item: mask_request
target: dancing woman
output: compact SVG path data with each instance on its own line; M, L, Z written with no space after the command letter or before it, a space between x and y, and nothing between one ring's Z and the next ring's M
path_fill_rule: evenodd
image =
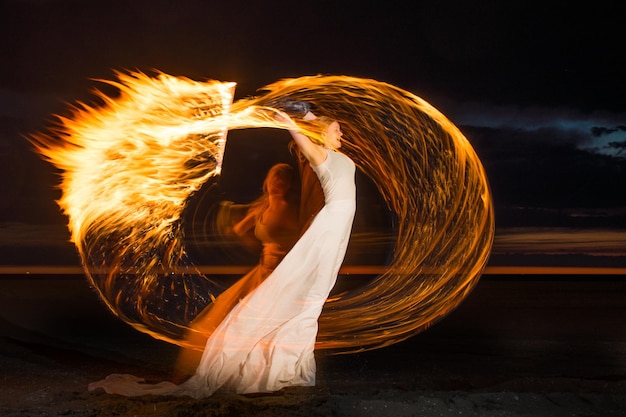
M191 322L175 367L174 381L180 381L189 377L196 369L202 354L202 350L197 350L197 346L204 346L208 338L237 303L256 288L277 266L298 239L300 232L300 227L298 219L299 200L296 171L289 164L280 163L270 167L263 184L263 194L251 204L244 217L232 226L232 232L251 248L261 245L260 263L216 298L213 302L197 315Z
M167 381L157 384L143 384L141 379L128 375L111 375L104 380L91 384L90 390L102 387L108 392L131 396L150 394L173 395L187 395L196 398L208 397L218 390L245 393L273 392L289 386L315 386L316 369L314 349L318 326L318 319L327 298L334 285L347 248L356 207L355 166L351 159L337 151L341 146L342 133L338 121L308 113L297 125L287 113L278 112L275 117L288 129L300 151L319 178L326 201L305 232L270 275L253 291L233 308L208 339L199 364L194 375L179 386Z

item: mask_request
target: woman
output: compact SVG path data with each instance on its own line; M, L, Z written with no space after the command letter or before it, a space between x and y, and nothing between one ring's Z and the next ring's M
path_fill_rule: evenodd
M208 338L225 317L240 300L255 289L277 266L296 241L300 232L298 217L298 191L296 174L291 166L285 163L279 163L270 168L263 184L263 195L250 205L246 215L232 227L232 232L251 248L261 244L261 253L259 264L243 277L221 294L205 309L194 318L175 367L174 380L179 381L196 369L202 353L195 346L204 346Z
M202 357L194 375L179 386L166 381L155 385L142 384L141 379L126 375L111 375L104 380L90 385L90 391L102 386L108 392L131 396L148 394L187 395L196 398L207 397L220 389L243 394L273 392L289 386L314 386L316 374L314 352L318 318L335 281L346 252L356 207L355 165L348 157L335 151L341 147L342 133L338 122L308 113L304 119L309 119L306 127L299 126L286 113L277 112L276 117L289 131L299 149L317 175L324 191L325 203L308 228L270 275L253 291L234 307L208 338Z
M268 172L263 184L263 195L253 203L245 216L232 227L232 232L244 241L251 233L255 240L261 243L262 249L260 264L264 266L267 271L271 272L293 245L297 239L299 233L298 212L299 188L297 182L296 174L291 166L285 163L280 163L273 166Z

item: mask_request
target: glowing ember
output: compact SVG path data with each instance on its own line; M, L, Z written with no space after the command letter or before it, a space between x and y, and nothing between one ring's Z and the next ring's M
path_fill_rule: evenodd
M314 102L317 112L337 117L345 134L343 149L372 180L396 217L394 255L386 271L367 285L330 298L321 317L317 347L348 351L377 348L401 341L430 326L455 308L469 294L486 265L494 234L494 215L488 183L482 165L465 137L441 113L415 95L385 83L346 76L304 77L280 81L265 88L260 96L232 103L234 83L202 82L161 74L153 78L140 73L118 74L119 98L100 95L105 104L98 108L82 106L69 118L60 118L60 125L49 135L38 135L34 139L39 152L62 171L62 199L58 202L69 218L69 226L90 282L113 312L137 329L173 343L182 343L187 323L222 289L202 274L177 272L189 265L182 242L181 215L191 194L219 172L227 130L257 127L283 128L272 118L271 107L284 98Z

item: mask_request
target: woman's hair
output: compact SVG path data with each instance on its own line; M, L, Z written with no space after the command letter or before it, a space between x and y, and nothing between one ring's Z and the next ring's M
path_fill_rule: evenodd
M266 208L269 203L269 181L279 181L285 188L285 198L289 203L298 204L300 195L299 182L295 171L293 167L286 163L277 163L271 167L266 176L263 183L263 194L252 203L252 210L258 210L259 214Z
M271 167L266 176L263 185L263 190L264 194L268 194L269 182L273 180L280 182L288 194L292 189L296 181L295 176L294 170L289 164L285 163L278 163Z

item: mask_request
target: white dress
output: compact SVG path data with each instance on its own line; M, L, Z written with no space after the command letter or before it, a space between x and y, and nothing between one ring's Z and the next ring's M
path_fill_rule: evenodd
M130 396L151 394L162 395L185 395L197 398L208 397L218 390L246 393L273 392L289 386L315 386L316 365L314 355L314 348L318 327L318 319L327 298L334 285L347 248L356 207L355 165L346 155L327 150L327 158L320 166L312 167L320 180L326 202L306 231L281 262L263 283L236 305L208 339L199 365L192 377L180 385L167 382L152 384L142 383L142 379L130 375L114 374L101 381L90 384L89 390L104 388L106 392Z

